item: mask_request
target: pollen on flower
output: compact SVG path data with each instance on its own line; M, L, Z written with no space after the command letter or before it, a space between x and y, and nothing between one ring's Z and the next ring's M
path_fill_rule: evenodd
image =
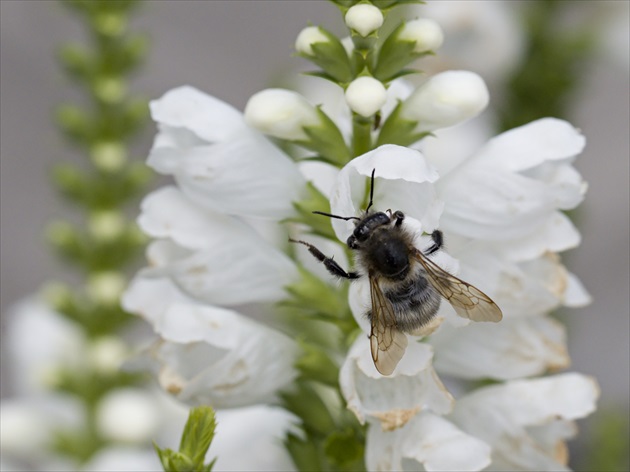
M380 420L382 429L384 431L393 431L404 426L405 424L419 412L421 408L418 406L411 409L394 409L384 412L377 412L373 413L373 416Z

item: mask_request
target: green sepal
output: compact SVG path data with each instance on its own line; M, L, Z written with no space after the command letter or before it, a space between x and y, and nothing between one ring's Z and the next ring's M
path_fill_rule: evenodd
M298 339L298 343L302 349L302 356L296 361L295 366L300 372L303 377L337 388L338 382L339 367L328 354L326 350Z
M400 5L417 4L425 4L426 2L422 0L370 0L372 4L373 4L382 10L388 10Z
M335 422L326 404L310 382L298 380L291 392L285 392L281 394L284 408L298 416L303 421L302 425L308 434L324 437L336 428Z
M299 201L294 201L293 206L299 216L288 218L284 221L299 223L306 225L309 233L321 236L334 241L337 241L330 219L313 213L314 210L330 213L330 205L328 199L309 181L306 185L306 198Z
M165 472L192 472L200 469L195 469L191 460L185 455L170 449L160 449L154 441L153 445L157 453L163 468Z
M334 122L322 111L320 106L316 107L320 122L316 125L304 126L303 130L309 139L293 141L294 143L316 152L321 156L324 161L339 167L343 167L351 158L348 148L340 131Z
M378 53L375 65L372 72L375 78L384 82L388 82L399 76L398 74L409 64L415 60L426 55L426 52L416 53L414 49L416 42L408 40L400 40L399 35L406 23L402 22L384 41Z
M308 54L298 53L298 55L312 62L318 66L330 76L338 83L347 83L351 81L353 77L353 73L349 57L341 42L337 37L320 26L317 27L320 31L328 40L324 42L316 42L311 44L312 54Z
M354 429L349 427L342 430L333 432L329 434L324 443L324 451L328 460L335 466L349 470L364 470L363 458L365 449L364 444L365 439L361 433Z
M403 146L408 146L416 142L431 133L428 132L419 132L415 131L418 125L416 121L404 119L400 115L402 103L400 101L383 125L377 139L377 147L386 144L395 144Z

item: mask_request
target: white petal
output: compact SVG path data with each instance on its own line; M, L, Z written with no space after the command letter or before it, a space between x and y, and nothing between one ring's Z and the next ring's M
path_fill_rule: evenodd
M533 231L529 231L521 237L516 238L496 246L497 250L504 256L514 261L524 261L534 259L541 256L547 252L561 252L578 246L582 240L579 232L575 226L565 214L559 211L554 211Z
M543 118L514 129L507 131L492 139L476 153L473 159L478 163L490 164L500 169L514 171L521 171L535 167L546 161L562 160L578 155L583 149L585 145L585 137L568 122L553 118Z
M245 127L235 138L211 143L203 142L188 146L170 143L163 137L157 140L149 156L148 164L160 172L173 175L184 192L197 202L211 209L232 214L280 219L293 214L292 201L299 198L303 190L304 182L296 166L286 155L260 134ZM162 136L182 131L165 128L162 132Z
M383 429L393 430L402 426L422 410L427 409L440 413L451 411L453 399L446 390L430 365L432 350L427 344L415 342L410 343L403 358L390 377L384 377L377 372L372 359L367 338L359 335L340 370L340 386L348 407L362 423L369 417L379 421Z
M567 287L564 293L564 305L568 307L581 307L589 305L592 301L592 298L579 279L575 274L568 272Z
M482 441L466 434L448 421L429 412L423 412L415 417L406 425L397 431L385 432L374 423L368 430L366 446L366 463L368 470L390 471L401 470L450 471L474 471L484 469L490 462L490 447Z
M338 175L331 199L331 213L342 216L357 216L362 209L370 176L375 169L374 208L383 211L389 208L402 211L407 215L420 221L425 231L429 232L436 227L442 207L431 184L437 180L438 174L426 161L420 152L396 145L385 145L354 159L343 168ZM351 221L347 222L333 218L332 225L339 239L345 241L352 231L354 227Z
M247 128L240 112L226 103L189 86L183 86L171 90L162 97L150 103L152 118L157 122L176 128L184 128L193 132L201 139L208 142L221 141L231 139L243 132Z
M99 401L96 412L96 426L100 434L107 439L120 442L144 444L151 440L157 432L160 414L157 403L153 394L144 389L134 388L119 388L108 393Z
M507 318L498 324L474 323L462 328L454 328L444 324L428 341L439 354L434 361L435 368L440 373L468 379L481 379L488 378L504 380L539 375L549 370L558 370L568 367L570 361L566 346L566 334L564 328L559 322L547 317Z
M217 411L217 428L215 437L208 452L206 462L218 458L213 470L224 471L294 471L295 467L286 448L282 445L287 432L295 430L297 419L293 415L282 409L265 406L254 406L250 407L231 410Z
M139 224L144 231L155 237L170 238L179 245L190 250L188 254L172 250L169 255L179 258L168 260L163 256L159 259L167 265L145 270L144 275L151 276L170 277L189 294L216 304L232 304L276 300L284 296L284 287L296 278L296 268L288 257L265 242L248 226L229 216L195 206L173 187L159 190L148 196L143 203Z
M553 200L543 183L523 176L491 167L478 165L466 167L455 173L450 173L445 180L439 182L438 186L440 198L445 201L444 211L440 223L443 230L471 238L495 241L516 239L530 233L532 229L542 224L555 209Z

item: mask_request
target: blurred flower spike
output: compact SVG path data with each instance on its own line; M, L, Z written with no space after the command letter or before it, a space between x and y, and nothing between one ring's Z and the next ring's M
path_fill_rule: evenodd
M580 244L579 232L563 212L579 206L587 186L572 164L585 146L585 137L567 121L546 117L493 137L476 135L468 145L465 123L483 113L490 100L485 81L472 71L456 70L437 73L416 87L401 77L414 72L409 65L439 48L445 36L437 23L421 18L383 29L388 12L403 1L338 1L353 47L320 26L308 26L296 37L297 54L320 68L314 74L336 85L326 98L313 100L314 93L272 88L253 94L242 113L220 100L188 86L176 88L151 103L151 114L159 129L147 163L157 172L173 176L176 183L154 191L143 200L138 225L152 240L147 251L148 266L138 273L123 295L123 307L147 320L159 339L143 354L163 389L190 406L208 404L218 409L266 407L286 411L292 420L281 426L286 455L266 468L286 468L287 453L298 470L508 470L565 470L568 462L563 443L575 433L574 422L594 411L599 389L593 379L576 373L557 373L569 366L565 328L549 314L558 307L586 305L590 297L577 278L565 268L558 253ZM444 301L433 319L411 334L398 332L408 349L389 377L378 373L370 347L370 284L346 243L369 200L370 212L401 211L407 216L399 223L415 237L413 243L420 252L431 246L431 233L439 227L448 245L428 256L434 264L481 289L502 309L501 323L469 323ZM339 274L358 269L359 278L351 284L337 283L328 271ZM288 239L308 242L307 247L288 244ZM338 215L329 219L312 211Z

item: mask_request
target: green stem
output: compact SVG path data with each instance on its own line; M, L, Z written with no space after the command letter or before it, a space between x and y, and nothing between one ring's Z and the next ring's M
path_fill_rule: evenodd
M373 144L371 132L374 123L373 118L365 118L353 112L353 128L352 147L353 157L356 157L365 153L373 149Z

